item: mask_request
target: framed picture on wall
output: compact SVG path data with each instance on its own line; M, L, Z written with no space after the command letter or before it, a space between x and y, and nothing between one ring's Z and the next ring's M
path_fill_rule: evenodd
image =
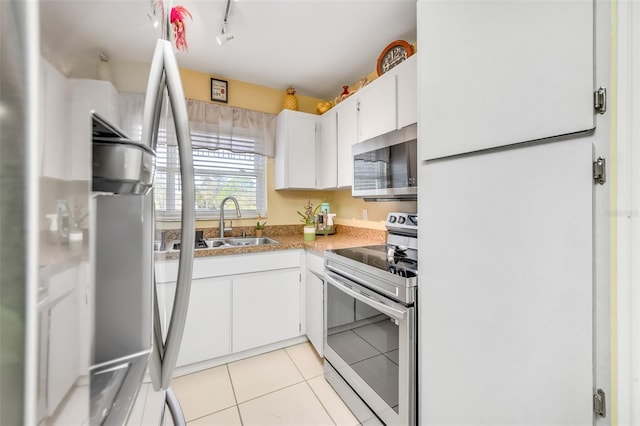
M228 82L224 80L214 79L216 78L211 78L211 100L214 101L228 103Z

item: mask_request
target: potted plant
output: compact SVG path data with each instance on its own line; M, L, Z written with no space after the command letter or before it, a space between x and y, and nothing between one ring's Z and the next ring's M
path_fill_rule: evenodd
M258 215L257 220L255 227L255 231L256 237L262 237L263 233L263 231L267 222L265 221L261 223L260 220L263 218L259 216Z
M304 241L314 241L316 231L315 227L316 215L318 208L319 210L320 205L316 206L314 210L313 205L309 199L308 201L304 206L304 211L302 212L298 211L297 213L301 216L301 220L304 224Z

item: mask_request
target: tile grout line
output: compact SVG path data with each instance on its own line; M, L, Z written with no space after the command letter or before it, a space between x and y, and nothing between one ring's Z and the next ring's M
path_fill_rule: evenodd
M188 424L194 421L196 421L208 416L216 414L229 409L235 407L239 415L241 423L243 426L242 418L240 414L239 409L238 403L233 384L228 367L228 364L224 364L213 368L218 368L224 365L231 385L232 391L234 398L235 404L203 415L192 419L186 422ZM200 372L190 373L193 374L197 374ZM202 370L205 371L207 370Z
M314 387L309 384L308 380L305 380L305 382L310 389L313 394L316 398L323 408L325 412L329 417L335 426L336 425L338 424L331 414L328 409L322 401L321 399L316 393L313 388ZM318 377L320 376L315 376Z
M289 348L282 348L282 349L293 364L302 379L302 380L283 387L252 398L242 402L242 404L261 398L300 384L305 383L311 391L314 396L333 423L334 426L338 424L331 414L328 409L314 390L309 381L323 376L323 373L307 378L305 377L300 368L287 349ZM205 415L192 419L189 423L203 418L229 409L235 407L242 426L244 423L241 412L239 408L240 403L237 397L233 380L230 371L229 366L230 362L226 364L224 364L231 385L232 391L234 397L235 405L229 406Z
M241 412L238 405L243 404L271 394L275 393L293 386L297 385L306 381L305 377L299 369L297 365L286 350L286 348L282 348L266 353L271 353L279 351L284 351L300 375L302 380L283 387L279 388L258 396L249 399L240 403L237 398L235 391L235 388L233 384L233 380L231 376L230 371L228 367L230 363L225 364L231 383L234 394L234 398L236 402L236 406L238 413L240 417L241 424L244 425L244 422L242 418Z
M236 410L238 414L240 421L241 425L244 425L244 421L243 421L241 413L239 409L239 405L236 393L234 384L230 373L229 366L228 368L229 363L227 363L226 365L225 363L225 368L230 381L234 398Z
M335 420L325 405L316 393L313 388L309 383L309 380L304 375L293 358L289 353L288 348L284 348L286 353L300 373L303 378L305 383L311 391L314 396L318 401L322 407L333 423L334 425L338 425ZM313 377L311 379L322 376L321 374Z
M306 381L306 379L303 373L293 358L290 354L286 347L285 346L284 351L289 359L290 359L292 363L300 375L303 379L303 381Z
M237 404L238 406L245 403L250 402L268 395L270 395L283 390L300 384L305 382L304 377L303 380L298 382L293 383L285 386L284 387L273 390L261 395L254 397L242 402Z

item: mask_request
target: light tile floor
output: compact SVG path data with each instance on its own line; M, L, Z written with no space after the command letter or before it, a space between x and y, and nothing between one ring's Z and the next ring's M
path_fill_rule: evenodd
M188 425L239 425L252 426L281 425L302 426L321 425L355 426L360 424L324 378L322 361L309 343L300 344L177 378L172 381L172 386L182 406Z

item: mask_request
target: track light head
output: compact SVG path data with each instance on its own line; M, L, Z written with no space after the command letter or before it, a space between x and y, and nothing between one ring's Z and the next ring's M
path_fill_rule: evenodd
M233 34L228 31L227 25L228 24L224 23L220 34L216 36L216 40L219 45L223 46L234 38Z
M228 30L228 21L230 8L231 0L227 0L223 23L221 32L216 38L217 43L221 46L224 46L227 42L231 41L234 37Z

